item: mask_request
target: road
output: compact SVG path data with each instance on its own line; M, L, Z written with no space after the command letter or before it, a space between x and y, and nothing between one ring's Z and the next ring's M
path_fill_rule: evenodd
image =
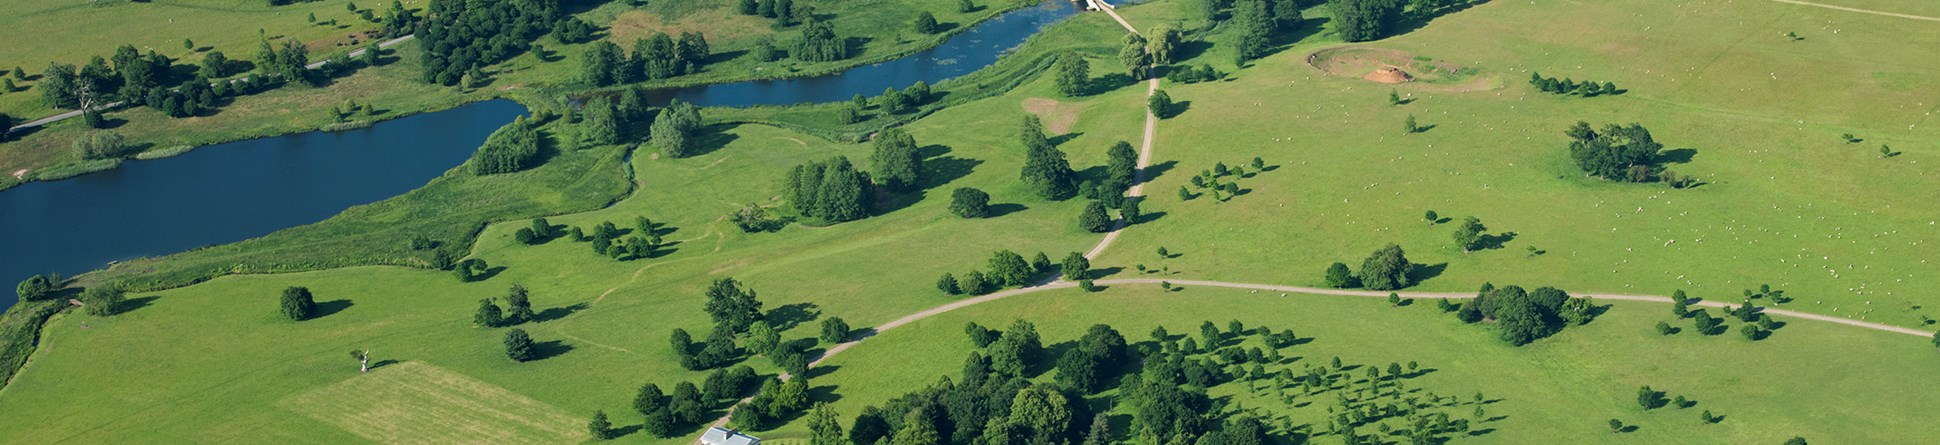
M44 126L57 122L81 116L84 110L73 110L14 126L9 129L9 133L21 130ZM415 35L407 35L379 43L379 48L387 48L413 39ZM94 110L101 111L109 110L123 106L124 102L117 101L94 107ZM329 59L305 65L309 69L316 69L328 65ZM362 56L367 50L362 48L351 51L348 55L353 58ZM241 80L240 78L228 81L232 83Z

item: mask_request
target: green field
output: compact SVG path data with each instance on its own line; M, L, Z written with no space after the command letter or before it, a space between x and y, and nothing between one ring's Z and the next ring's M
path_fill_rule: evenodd
M1017 319L1032 321L1049 349L1077 338L1092 324L1110 324L1133 343L1151 343L1148 332L1161 325L1174 335L1198 336L1201 321L1212 321L1224 331L1230 319L1252 328L1289 329L1310 341L1281 351L1295 360L1283 367L1326 366L1335 356L1350 365L1385 367L1390 363L1418 362L1426 372L1408 385L1467 402L1478 392L1495 402L1484 405L1489 418L1504 417L1472 427L1493 432L1456 439L1450 444L1621 443L1650 444L1693 443L1776 444L1796 435L1818 442L1915 443L1926 440L1920 407L1936 394L1904 383L1907 376L1925 374L1940 362L1930 348L1902 336L1813 321L1791 321L1768 339L1753 343L1735 335L1702 336L1687 332L1667 337L1656 334L1651 325L1673 319L1663 304L1619 303L1597 320L1524 348L1504 346L1482 325L1465 325L1421 302L1397 309L1378 299L1296 295L1203 288L1164 293L1155 286L1120 285L1097 294L1066 290L1030 294L964 309L885 332L826 362L829 373L811 381L815 387L830 387L842 397L832 403L845 417L946 376L956 379L972 346L963 333L964 323L974 322L999 329ZM1230 405L1265 412L1275 426L1282 418L1296 425L1323 422L1335 395L1296 396L1297 408L1278 400L1266 381L1226 383L1209 391ZM1690 408L1661 407L1647 412L1635 402L1639 385L1698 401ZM806 437L806 425L798 422L761 437ZM1639 428L1631 433L1611 434L1607 421L1614 417ZM1471 418L1475 406L1469 402L1447 410L1453 418ZM1704 409L1726 419L1709 425L1698 419ZM1339 436L1320 436L1312 443L1339 444Z
M1438 19L1421 31L1367 45L1476 68L1494 80L1478 91L1455 92L1449 84L1380 85L1355 78L1329 77L1305 64L1307 53L1337 44L1324 39L1297 44L1219 83L1165 86L1191 109L1159 126L1156 163L1167 168L1151 184L1145 211L1165 216L1128 232L1100 263L1125 266L1155 262L1158 245L1183 255L1167 263L1190 276L1232 281L1320 286L1324 267L1337 260L1353 265L1388 241L1402 244L1414 262L1443 268L1418 289L1471 291L1485 281L1555 285L1571 291L1667 295L1677 288L1711 300L1737 301L1743 290L1769 284L1796 299L1788 309L1929 329L1938 301L1919 284L1940 278L1926 253L1938 241L1931 204L1940 198L1940 179L1928 173L1940 152L1940 128L1927 122L1940 79L1910 74L1940 69L1940 60L1913 55L1923 50L1901 42L1940 40L1940 25L1769 2L1575 4L1494 2ZM1563 130L1579 119L1593 124L1642 122L1669 151L1689 157L1668 167L1706 182L1693 189L1672 190L1661 184L1620 184L1585 178L1570 162ZM1258 155L1274 168L1236 181L1247 193L1223 204L1204 197L1182 203L1175 192L1193 175L1220 162L1239 166ZM1422 214L1432 209L1445 218L1479 217L1495 234L1515 233L1501 248L1463 254L1452 239L1453 224L1428 225ZM1629 93L1582 99L1541 93L1525 84L1531 70L1550 76L1614 81ZM1830 23L1851 24L1837 34L1816 31L1799 43L1782 37L1786 30L1815 30ZM1402 123L1412 114L1432 130L1406 135ZM1412 98L1405 106L1388 105L1390 90ZM1881 160L1879 144L1889 144L1901 155ZM1839 138L1845 132L1866 140L1852 145ZM1215 66L1230 57L1208 54Z
M53 316L32 359L0 394L0 443L573 443L585 440L585 419L602 409L622 428L640 424L630 405L638 385L701 381L705 373L682 369L665 341L675 327L705 336L704 290L712 279L731 276L756 290L785 339L814 338L821 318L841 317L860 330L955 301L933 287L937 275L981 269L996 249L1061 258L1099 243L1075 223L1084 200L1044 201L1017 178L1025 157L1015 135L1020 115L1039 114L1076 170L1095 175L1112 143L1139 141L1147 103L1143 86L1119 85L1091 97L1060 97L1042 63L1059 49L1089 55L1094 78L1117 70L1115 22L1094 13L1050 29L996 67L938 87L957 98L899 118L838 125L831 105L708 111L699 155L665 160L650 146L570 146L535 170L479 178L462 166L415 192L255 240L125 263L81 279L134 285L128 312L105 319L70 311ZM1159 123L1143 218L1091 263L1110 278L1167 278L1319 286L1327 263L1353 263L1387 242L1401 243L1425 270L1416 291L1471 291L1485 281L1586 292L1667 295L1676 288L1719 302L1766 283L1796 299L1782 308L1931 330L1934 300L1917 285L1940 277L1927 262L1939 185L1918 162L1940 155L1924 98L1940 93L1939 64L1916 43L1940 40L1940 25L1775 2L1578 4L1494 2L1436 19L1423 29L1366 45L1476 71L1394 87L1316 70L1306 55L1338 44L1321 8L1308 9L1304 39L1243 67L1233 65L1230 28L1203 28L1186 0L1161 0L1121 10L1140 27L1172 23L1209 42L1182 52L1229 75L1222 81L1164 87L1186 111ZM1282 351L1301 358L1290 365L1420 363L1426 370L1408 385L1464 399L1479 391L1492 400L1476 434L1451 443L1779 443L1796 434L1820 443L1919 443L1927 438L1922 408L1937 395L1912 381L1940 363L1927 339L1811 320L1791 320L1760 342L1731 334L1658 336L1653 324L1674 320L1663 303L1618 303L1595 321L1518 349L1423 303L1394 309L1381 300L1122 284L1094 294L1067 289L1030 293L918 321L860 342L813 373L814 393L846 416L956 372L971 348L960 327L1031 319L1052 346L1106 322L1137 343L1157 324L1183 335L1205 320L1289 329L1314 341ZM934 179L918 192L878 197L878 215L858 221L743 234L726 217L747 204L780 207L783 175L794 165L844 155L866 170L871 145L843 140L906 119ZM1646 124L1680 158L1669 167L1705 182L1690 190L1587 179L1569 162L1563 130L1573 122ZM617 262L567 238L527 247L512 235L539 214L580 229L650 217L671 245L652 258ZM515 282L531 289L539 320L521 326L539 342L540 361L510 363L499 343L506 329L471 326L478 299L500 296ZM727 2L655 2L634 11L611 3L580 14L627 24L616 34L738 20L714 16ZM1322 422L1326 403L1286 404L1274 390L1241 382L1211 389L1227 403L1267 413L1275 425ZM339 82L369 87L382 109L497 94L391 85L406 61ZM1234 178L1244 191L1230 200L1180 199L1175 191L1216 162L1239 166L1258 156L1271 167ZM501 67L502 83L524 99L548 97L572 65L525 56ZM421 234L493 266L484 281L463 284L403 242ZM1496 233L1515 232L1498 247L1464 254L1451 240L1452 224L1429 225L1425 210L1453 218L1476 215ZM1629 92L1595 99L1545 95L1525 85L1530 73L1616 82ZM968 221L949 214L949 191L960 186L989 191L999 216ZM307 285L323 307L320 318L290 323L276 312L279 291ZM1642 384L1698 401L1694 408L1643 411L1634 400ZM844 3L876 25L901 21L902 0ZM295 110L342 86L260 96ZM808 429L802 420L756 434L785 444L803 440ZM878 25L882 54L922 46ZM698 426L661 440L634 431L621 442L688 443ZM374 349L377 369L358 375L350 349ZM541 130L568 141L578 128L555 120ZM1868 8L1918 10L1906 0L1868 0ZM1401 123L1412 115L1432 129L1407 135ZM746 360L764 375L778 372L766 357ZM1611 417L1638 428L1618 436L1607 428ZM288 126L314 125L310 113L292 114ZM1704 409L1726 417L1715 425L1697 419ZM1891 144L1901 155L1881 159L1876 145ZM1449 413L1465 419L1475 407L1457 404ZM722 49L752 41L722 36ZM1390 106L1390 90L1412 101Z

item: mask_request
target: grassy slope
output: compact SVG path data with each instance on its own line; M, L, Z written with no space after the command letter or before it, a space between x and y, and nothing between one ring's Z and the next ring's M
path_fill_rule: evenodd
M0 19L0 28L9 30L9 44L0 49L0 69L9 70L18 65L30 75L40 75L51 62L84 66L92 56L110 57L116 48L127 43L145 51L150 49L188 64L200 63L204 53L184 48L183 39L193 40L197 47L221 51L231 59L253 59L261 28L272 38L292 37L307 43L315 61L337 51L339 43L362 42L360 32L376 28L345 8L353 0L320 0L273 7L261 0L163 0L146 2L71 0L4 0L0 7L10 12ZM41 117L57 113L41 105L38 91L25 90L0 96L0 111L16 117ZM366 0L357 7L367 9L388 7L389 1ZM313 13L320 22L337 19L338 27L309 23L306 18ZM406 2L407 7L422 7L420 0ZM33 83L16 81L18 87L27 88Z
M593 255L585 244L557 240L540 247L513 246L508 234L523 223L490 226L479 240L477 256L506 269L485 283L459 284L446 273L374 266L282 275L231 276L199 285L137 297L159 296L120 318L101 319L69 314L49 324L50 343L0 397L0 411L23 413L0 422L5 437L118 441L160 430L183 441L355 441L326 424L276 408L280 402L349 377L343 350L373 348L383 357L429 364L523 394L580 417L604 408L623 425L633 421L625 412L632 387L645 382L698 381L702 375L677 369L666 348L666 333L675 326L702 332L701 291L709 279L727 274L752 284L770 308L790 306L810 314L843 317L860 328L947 301L929 286L939 273L980 268L987 253L1001 248L1057 254L1085 249L1097 238L1074 227L1079 203L1038 201L1014 179L1023 159L1011 136L1023 98L1050 94L1049 81L1037 81L1009 95L942 112L911 127L919 142L949 149L935 165L967 166L970 174L925 192L929 198L876 218L822 228L790 227L779 233L745 235L719 219L743 202L763 202L778 192L774 181L797 162L840 154L866 160L866 145L831 143L771 127L742 126L725 129L726 147L690 159L634 159L641 183L635 195L609 209L552 219L585 227L609 220L626 227L640 214L671 225L676 251L659 259L619 263ZM500 294L513 281L532 287L538 308L569 317L525 327L542 341L560 340L571 351L536 363L512 365L500 357L499 332L467 326L477 299ZM1126 90L1070 103L1081 115L1074 130L1083 134L1065 143L1075 166L1097 165L1110 141L1136 136L1139 123L1138 92ZM290 285L311 286L323 301L352 300L343 311L296 325L275 319L270 296ZM998 203L1021 203L1026 209L988 220L963 220L947 215L947 189L970 185L990 191ZM787 332L790 339L814 335L814 320ZM692 184L736 184L745 186L697 188ZM190 351L223 351L213 356Z
M1302 358L1288 367L1323 366L1335 356L1348 364L1418 363L1433 370L1409 385L1467 401L1477 392L1502 401L1485 406L1490 416L1507 418L1478 425L1496 431L1453 443L1705 443L1770 444L1798 435L1816 442L1905 443L1925 440L1918 413L1934 391L1905 385L1906 376L1925 374L1940 361L1930 348L1895 335L1812 321L1791 322L1766 340L1751 344L1739 336L1657 335L1650 326L1671 317L1661 304L1620 304L1594 322L1520 349L1501 344L1486 328L1462 324L1424 303L1396 309L1376 299L1270 294L1217 289L1193 289L1167 294L1152 286L1118 286L1098 295L1066 290L1021 296L940 316L874 337L826 364L833 372L814 381L816 387L831 387L842 396L834 405L846 417L943 376L956 376L971 347L961 332L966 321L1000 327L1017 318L1033 321L1048 345L1075 339L1094 323L1111 324L1133 342L1149 341L1148 331L1161 324L1175 335L1197 335L1199 322L1210 320L1225 330L1226 320L1239 319L1249 327L1285 328L1313 341L1282 352ZM1256 397L1238 382L1214 388L1214 396L1231 396L1230 402L1305 424L1320 420L1333 395L1299 399L1316 403L1300 408ZM1644 411L1635 403L1637 387L1644 385L1698 401L1694 408ZM1612 436L1606 424L1612 417L1640 427L1637 432ZM800 421L768 436L806 436L806 423ZM1727 417L1721 424L1705 425L1697 420L1702 409ZM1473 407L1461 406L1448 411L1455 418L1471 418ZM1332 436L1316 438L1317 443L1340 443ZM1835 356L1837 361L1800 363Z
M1936 277L1925 253L1939 240L1931 211L1940 183L1927 166L1940 152L1920 98L1940 91L1940 81L1894 74L1933 70L1935 62L1903 42L1933 40L1940 29L1910 21L1764 2L1691 4L1635 2L1619 5L1494 3L1444 17L1420 31L1370 45L1476 66L1499 79L1495 89L1455 94L1426 83L1391 87L1321 75L1302 62L1307 51L1327 45L1328 34L1258 62L1226 82L1166 87L1191 110L1160 125L1159 170L1146 211L1165 215L1128 233L1100 264L1127 266L1152 260L1157 245L1185 254L1171 266L1193 276L1236 281L1318 285L1325 265L1338 260L1353 264L1386 242L1400 242L1417 263L1447 266L1423 290L1472 290L1484 281L1558 285L1567 289L1662 294L1681 288L1710 299L1735 299L1743 290L1768 283L1798 299L1788 308L1908 326L1921 326L1935 302L1916 285ZM1696 150L1690 162L1669 167L1709 183L1689 191L1586 180L1569 162L1562 130L1576 121L1644 123L1668 149ZM1203 198L1181 203L1175 192L1190 176L1219 162L1237 164L1260 155L1277 169L1238 181L1248 193L1226 204ZM1427 226L1421 214L1431 209L1451 218L1478 215L1493 231L1517 233L1502 249L1463 254L1451 241L1452 225ZM1545 95L1525 86L1529 69L1556 76L1613 81L1631 92L1620 96L1585 99ZM1863 24L1795 43L1781 37L1785 29L1816 29L1827 24ZM1406 136L1401 123L1411 114L1433 130ZM1408 106L1387 105L1390 89L1415 98ZM1882 161L1876 151L1882 142L1905 154ZM1215 64L1230 60L1217 45L1203 57ZM1851 132L1869 140L1845 145L1838 135Z

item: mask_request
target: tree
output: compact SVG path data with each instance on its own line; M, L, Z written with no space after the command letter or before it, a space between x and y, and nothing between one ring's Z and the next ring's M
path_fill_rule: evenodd
M1068 97L1077 97L1086 94L1089 89L1089 63L1080 55L1074 52L1066 52L1059 55L1053 67L1055 75L1055 86L1060 93Z
M1106 177L1103 186L1108 188L1115 194L1122 194L1132 186L1136 179L1137 162L1138 154L1129 142L1119 141L1107 150Z
M1627 126L1607 125L1599 132L1590 130L1588 123L1579 121L1564 133L1573 139L1569 147L1570 156L1578 166L1591 176L1611 180L1634 182L1650 181L1659 161L1662 144L1657 143L1646 128L1634 123Z
M1406 133L1419 133L1425 130L1419 125L1414 115L1410 114L1405 120L1404 127Z
M540 159L540 148L542 135L521 116L510 123L493 132L473 157L472 163L474 174L485 175L515 172L535 166Z
M923 171L922 158L918 151L918 145L911 135L899 128L891 128L882 131L875 140L873 154L871 160L874 167L873 179L887 188L896 191L910 191L921 185L924 180L921 176Z
M809 426L811 433L809 445L850 445L845 436L839 421L839 415L828 403L824 402L815 405L809 417Z
M823 342L833 345L847 341L850 337L851 329L844 319L837 317L831 317L823 320L821 324L821 331L819 339Z
M495 303L493 298L480 299L479 306L475 312L474 319L474 325L482 327L495 327L503 324L503 318L501 309Z
M510 288L505 298L507 303L505 320L506 324L517 324L533 320L537 317L532 309L527 289L515 282Z
M748 327L748 337L745 344L748 349L756 354L773 356L781 343L780 335L767 321L755 321Z
M1062 262L1061 267L1063 278L1068 281L1076 281L1085 279L1088 277L1090 269L1090 262L1083 254L1076 252L1071 252Z
M1783 445L1807 445L1807 441L1803 437L1795 436L1787 440Z
M1147 34L1151 36L1148 51L1151 56L1153 65L1163 65L1173 63L1173 56L1182 39L1181 34L1178 30L1170 26L1161 25L1152 29Z
M1078 223L1080 228L1092 233L1102 233L1110 231L1112 227L1112 221L1110 216L1106 213L1106 209L1103 203L1096 201L1089 201L1079 216Z
M1238 51L1237 56L1242 60L1253 60L1267 55L1271 48L1271 38L1278 30L1278 23L1274 20L1265 0L1235 0L1234 5L1235 13L1232 21L1237 25L1238 29L1235 46Z
M103 317L113 316L119 313L125 300L125 292L120 288L113 285L102 285L87 288L80 298L85 313L92 316Z
M110 130L95 130L85 134L73 142L74 150L84 159L107 159L118 158L125 154L127 144L124 137L120 133Z
M732 334L745 331L754 323L761 318L761 303L752 289L742 289L740 282L730 277L714 280L706 294L708 299L705 309L717 326L726 327Z
M1933 343L1936 348L1940 348L1940 332L1936 332L1933 339Z
M289 287L283 291L281 299L281 313L291 321L300 321L308 319L315 314L316 304L310 290L304 287Z
M612 439L614 432L611 424L603 410L597 410L588 424L588 431L595 439L602 440Z
M633 403L634 410L643 416L644 420L642 429L655 437L669 437L677 423L670 406L670 400L656 384L649 383L641 387L636 393Z
M354 359L359 361L360 365L360 373L367 373L370 369L370 360L371 352L367 350L360 350L362 349L349 351L350 356Z
M963 293L962 289L958 287L958 279L946 271L937 281L936 286L938 289L948 295L958 295Z
M529 335L522 329L515 328L508 331L503 340L506 356L516 362L525 362L536 358L533 341Z
M796 58L806 62L827 62L841 60L847 57L847 40L835 34L833 26L827 23L821 22L810 14L803 29L802 38L795 47L792 55Z
M920 34L936 34L940 29L939 25L935 16L929 12L925 11L918 15L913 24L912 30Z
M1342 289L1356 287L1357 282L1346 264L1339 262L1335 262L1328 267L1325 276L1325 282L1328 287Z
M665 108L652 124L650 131L650 143L662 149L664 153L671 157L678 158L690 156L697 147L691 133L701 127L701 115L694 105L675 99Z
M1408 275L1414 267L1406 258L1402 248L1394 244L1389 244L1371 254L1363 263L1358 277L1363 287L1373 290L1394 290L1407 287L1413 283Z
M1660 321L1656 326L1657 332L1661 335L1671 335L1676 333L1676 329L1667 323Z
M1609 419L1609 425L1613 433L1622 433L1626 426L1618 419Z
M582 82L595 87L607 86L626 82L630 75L625 58L619 46L607 40L600 40L595 42L582 60L580 71L580 78Z
M1640 387L1637 400L1640 406L1647 410L1654 409L1665 405L1664 392L1655 391L1648 385Z
M1027 284L1033 273L1032 269L1022 256L1008 250L1002 250L994 253L988 262L989 270L989 277L1001 286L1021 286Z
M971 271L958 277L957 287L965 294L974 295L983 295L989 291L990 283L983 273L979 271Z
M1027 375L1027 371L1036 363L1043 350L1041 341L1032 324L1022 320L1016 320L990 347L990 356L992 370L1003 375L1013 377L1022 377Z
M1424 217L1429 223L1431 225L1438 223L1440 219L1440 215L1438 215L1436 211L1430 210L1425 212Z
M28 278L17 285L16 290L18 298L22 301L32 301L44 298L50 294L55 288L56 283L51 279L44 275L36 274Z
M1150 44L1147 39L1136 33L1128 33L1124 38L1119 54L1119 64L1127 69L1127 74L1136 79L1144 79L1148 77L1152 63L1151 56L1147 49Z
M1075 173L1071 168L1062 151L1047 144L1040 146L1028 147L1027 158L1020 175L1022 180L1033 187L1038 193L1040 197L1049 200L1062 200L1075 195L1077 191Z
M1486 227L1482 224L1478 218L1472 216L1465 218L1457 227L1453 235L1457 246L1467 253L1478 247L1478 244Z
M903 421L903 427L894 434L889 440L889 445L942 445L941 437L930 413L931 408L925 407L908 412Z
M586 131L582 132L590 143L597 145L605 145L614 144L620 141L622 133L622 122L617 111L609 99L600 96L596 96L583 104L582 113L584 117L583 124Z
M976 188L960 187L953 191L949 208L952 214L964 218L983 218L989 216L988 194Z
M1400 20L1403 4L1395 0L1328 0L1328 5L1333 14L1333 20L1343 40L1350 42L1358 42L1378 39L1386 36L1391 28Z
M1163 90L1157 90L1148 98L1148 110L1155 116L1162 118L1169 118L1174 105L1168 94Z

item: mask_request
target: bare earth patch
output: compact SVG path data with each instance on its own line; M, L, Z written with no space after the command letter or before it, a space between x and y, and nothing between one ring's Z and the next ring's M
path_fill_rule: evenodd
M31 170L28 169L20 169L12 172L12 176L17 180L24 179L25 175Z
M1065 106L1060 102L1051 99L1034 97L1025 99L1022 104L1024 111L1039 116L1049 134L1067 134L1076 123L1078 118L1077 110Z
M473 378L421 362L409 362L378 368L342 381L279 401L276 405L378 443L392 444L504 443L576 443L590 438L584 427L584 420L553 406Z
M1359 79L1382 84L1412 83L1427 89L1450 92L1462 92L1492 89L1496 83L1493 77L1481 73L1474 68L1412 55L1404 51L1382 48L1349 45L1321 49L1307 55L1305 60L1312 68L1330 76Z
M687 15L676 21L668 21L658 14L636 10L619 14L610 25L610 39L626 48L636 39L645 38L657 32L665 33L671 36L677 36L683 32L694 32L703 34L711 42L731 40L773 33L766 19L733 13L723 8Z

